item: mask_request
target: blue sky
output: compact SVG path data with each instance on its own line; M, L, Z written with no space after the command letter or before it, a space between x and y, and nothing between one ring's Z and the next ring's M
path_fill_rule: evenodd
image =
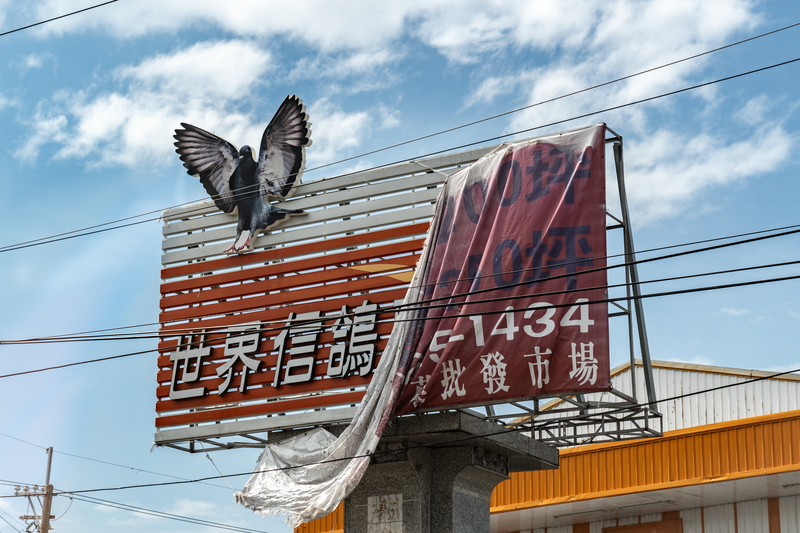
M0 82L0 247L202 199L205 190L186 174L174 151L172 133L182 120L213 131L237 144L253 144L287 93L303 97L313 124L313 145L306 153L311 168L594 85L800 21L800 5L793 1L750 2L741 0L508 2L501 1L307 2L292 4L239 0L123 0L91 11L1 37ZM800 62L750 76L538 131L556 131L604 121L625 138L626 178L638 250L797 224L797 169ZM165 449L150 450L154 428L154 354L0 380L0 480L43 483L45 451L4 435L72 454L184 478L249 471L259 455L254 450L214 453L212 459ZM0 340L149 323L157 321L161 227L154 221L123 229L0 254ZM646 300L645 309L653 358L780 371L800 367L795 333L800 327L800 283L790 282ZM594 111L799 57L800 27L628 80L420 142L305 174L306 181L401 160ZM213 484L97 493L100 498L272 532L287 531L279 520L262 519L233 503L232 490L221 480ZM798 259L800 239L794 236L641 266L643 280ZM56 498L57 531L198 531L196 527L78 502ZM0 347L0 374L153 348L148 341ZM66 490L166 481L165 477L55 453L52 478L56 488ZM0 32L92 5L80 0L0 1ZM724 282L799 274L797 267L725 277ZM0 498L0 515L9 520L26 512L22 500ZM713 280L699 279L660 285L652 291L709 285ZM623 362L625 354L612 337L612 365ZM238 490L247 478L230 480ZM0 532L12 530L0 520Z

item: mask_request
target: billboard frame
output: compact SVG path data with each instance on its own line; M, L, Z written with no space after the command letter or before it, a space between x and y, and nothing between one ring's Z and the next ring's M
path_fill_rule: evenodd
M617 217L606 211L611 223L606 225L606 231L622 229L625 262L626 295L622 303L610 302L615 309L608 318L626 316L631 368L631 390L626 392L612 387L610 400L599 393L581 395L559 395L547 401L538 399L499 405L485 405L483 414L474 408L446 409L462 411L506 426L529 430L531 437L556 446L566 446L590 442L661 436L661 416L657 409L650 355L625 187L622 137L608 127L605 142L612 145L621 212L621 216ZM192 453L233 448L260 448L281 434L289 434L300 428L343 426L349 421L356 408L352 406L332 409L321 409L306 413L292 413L292 430L278 417L265 417L242 420L238 419L188 427L157 429L154 444ZM347 184L370 183L383 179L395 179L416 173L448 175L464 165L472 163L496 147L490 146L356 173L347 179ZM638 402L636 380L637 348L636 336L644 375L646 402ZM310 191L323 190L325 179L305 184ZM170 216L169 210L165 215L165 225ZM208 212L215 211L210 204Z

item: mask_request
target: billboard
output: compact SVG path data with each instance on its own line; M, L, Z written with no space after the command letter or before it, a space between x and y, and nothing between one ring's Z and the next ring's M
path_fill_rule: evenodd
M493 146L300 185L285 206L307 212L255 240L253 252L229 257L224 253L236 231L236 216L218 211L211 202L165 212L155 444L172 444L233 435L253 436L258 432L348 421L362 397L392 329L395 305L404 298L432 219L435 215L423 302L434 299L421 316L409 376L398 403L399 413L505 401L516 398L609 388L607 305L589 302L605 299L604 132L603 125L529 141L521 150L502 147L492 156L496 163L480 162L467 172L462 169L493 150ZM450 175L441 209L433 212L444 181Z
M439 199L440 206L430 232L430 259L423 277L423 301L411 367L395 413L401 414L424 409L439 409L457 405L479 405L529 397L610 390L606 261L604 125L507 146L450 176Z

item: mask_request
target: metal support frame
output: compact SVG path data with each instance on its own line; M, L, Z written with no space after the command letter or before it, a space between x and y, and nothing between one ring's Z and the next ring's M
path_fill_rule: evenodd
M645 322L641 291L630 220L624 177L623 148L623 141L621 136L607 128L609 132L613 133L614 137L606 140L606 144L613 143L614 156L620 203L623 218L622 225L625 251L626 271L630 278L628 286L633 293L633 304L636 314L636 322L644 371L645 383L648 399L648 403L651 410L658 413L649 346ZM631 359L633 389L635 393L635 357L631 339ZM629 310L631 301L629 297L628 304Z

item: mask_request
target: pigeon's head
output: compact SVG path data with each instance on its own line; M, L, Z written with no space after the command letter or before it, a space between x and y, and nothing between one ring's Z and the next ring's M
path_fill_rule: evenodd
M252 159L254 159L252 150L250 146L246 145L245 145L240 148L239 153L240 157L249 157Z

